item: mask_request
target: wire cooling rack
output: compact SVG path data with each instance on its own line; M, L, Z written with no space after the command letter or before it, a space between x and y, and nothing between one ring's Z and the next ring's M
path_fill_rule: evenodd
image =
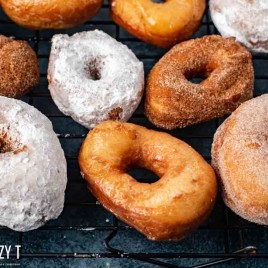
M31 31L20 27L11 22L4 14L0 12L0 33L14 38L27 40L32 46L38 55L40 66L41 80L39 86L22 100L34 106L46 115L52 121L55 131L58 135L68 161L68 182L65 208L59 219L50 222L40 229L26 233L17 233L4 227L0 228L0 244L22 245L21 259L12 262L23 267L93 267L142 267L146 268L157 267L170 267L175 268L196 267L268 267L268 232L266 228L252 224L241 219L226 208L219 197L211 217L207 222L181 242L155 242L149 241L133 229L118 220L100 205L87 189L85 181L81 178L77 161L78 150L88 131L76 123L70 118L65 116L57 109L50 96L46 77L51 37L56 33L66 33L71 34L85 30L101 29L130 47L143 62L147 73L158 59L164 54L165 50L154 47L136 39L114 24L109 14L109 6L106 0L101 10L95 18L89 22L73 29L61 31ZM191 145L209 161L212 140L216 129L223 119L219 119L183 129L169 132L174 136L182 139ZM255 77L255 95L259 95L268 91L268 55L254 55ZM207 10L201 27L195 37L217 33ZM130 121L150 128L155 129L148 121L143 114L143 105L140 106ZM153 174L144 170L134 170L130 173L141 182L151 182L156 179ZM10 262L0 260L0 265Z

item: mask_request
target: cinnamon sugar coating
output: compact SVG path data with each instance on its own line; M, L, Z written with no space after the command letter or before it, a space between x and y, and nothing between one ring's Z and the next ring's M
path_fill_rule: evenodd
M32 49L26 42L22 41L15 41L0 34L0 96L4 96L9 97L18 98L22 96L28 92L32 88L38 84L39 80L39 66L37 58L35 53Z
M242 217L252 222L268 225L268 165L267 161L268 157L268 93L249 101L243 104L223 123L217 131L214 140L212 151L212 164L217 173L221 186L221 190L225 204L229 207L236 213Z
M254 74L252 63L252 57L248 50L243 46L236 43L234 38L225 38L215 35L205 36L205 37L184 42L173 47L154 67L149 74L146 92L145 107L145 113L151 122L157 126L166 129L172 129L185 127L197 123L219 117L232 112L243 102L251 98L253 94ZM189 80L194 77L204 77L205 79L197 85Z

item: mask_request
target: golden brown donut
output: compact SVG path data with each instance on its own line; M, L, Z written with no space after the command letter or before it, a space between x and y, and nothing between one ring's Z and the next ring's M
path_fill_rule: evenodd
M199 27L205 10L206 2L205 0L168 0L163 3L157 3L150 0L110 0L111 8L111 14L114 21L133 35L147 42L163 48L168 48L178 43L187 39L196 32Z
M215 201L217 189L215 174L211 167L195 150L185 143L165 133L154 131L134 124L109 121L102 123L89 133L82 146L79 156L79 162L82 174L87 181L92 192L103 205L120 219L138 230L152 240L180 240L189 232L206 220L212 209ZM160 179L156 182L151 184L138 182L126 172L133 167L140 167L153 171Z
M2 7L5 12L13 21L22 26L27 28L34 29L61 29L70 28L81 24L89 20L97 13L101 6L103 0L1 0Z
M6 37L0 34L0 95L8 97L18 98L22 96L27 93L31 89L38 84L39 80L39 66L37 57L35 53L31 47L26 42L22 41L16 41Z
M212 151L212 162L220 181L223 198L227 206L231 208L235 213L248 220L260 224L268 225L268 128L268 94L266 94L246 102L239 107L220 127L216 133L214 140Z
M243 102L252 97L253 91L254 74L251 55L245 47L236 43L234 38L223 38L216 35L212 35L197 39L187 41L177 45L168 52L152 69L148 77L145 102L145 112L150 121L157 126L166 129L172 129L185 127L190 125L222 116L233 111ZM201 77L206 78L199 84L195 84L188 80L194 77Z

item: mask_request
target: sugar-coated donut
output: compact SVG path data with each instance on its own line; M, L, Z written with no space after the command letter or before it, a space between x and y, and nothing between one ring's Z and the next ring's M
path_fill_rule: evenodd
M150 121L157 126L166 129L171 129L183 127L222 116L235 110L239 104L252 97L253 91L254 74L251 55L247 49L235 42L234 38L225 38L215 35L205 36L205 37L184 42L175 46L154 66L149 75L146 91L145 106L145 112ZM201 77L206 78L197 85L189 80L193 77Z
M268 53L268 1L266 0L210 0L210 10L212 19L215 25L219 31L223 36L230 37L234 37L240 42L252 50L258 52L264 52Z
M147 129L137 125L111 121L102 123L89 133L80 150L79 161L82 176L86 179L92 192L102 204L106 208L122 220L135 228L152 240L179 240L192 230L200 225L209 215L215 202L217 187L215 173L209 164L192 148L184 142L173 137L168 134ZM140 167L153 171L160 179L156 182L151 184L138 182L126 172L133 167Z
M147 42L163 48L168 48L178 43L187 39L196 32L199 27L205 10L206 4L206 0L169 0L162 3L157 3L150 0L110 0L111 8L111 14L114 21L133 35Z
M223 198L227 206L231 208L235 213L248 220L260 224L268 225L268 164L267 160L268 154L268 94L266 94L246 102L239 107L220 127L216 133L214 140L212 151L212 162L220 181Z
M27 231L35 229L41 226L49 220L57 218L62 211L64 203L64 198L67 179L67 169L64 154L57 137L52 128L52 124L46 117L33 107L21 101L4 97L0 97L0 202L0 225L6 226L17 231Z
M35 0L0 0L3 9L8 16L15 22L20 25L27 28L40 30L45 29L63 29L73 27L81 24L92 18L99 10L102 4L103 0Z
M49 63L48 75L49 87L52 97L59 109L65 114L70 116L79 123L88 128L92 128L100 122L108 119L126 121L129 119L140 103L143 94L144 82L144 70L143 65L127 47L103 32L96 30L76 34L70 37L67 35L55 35L52 40L52 48Z
M38 84L39 80L39 66L37 57L35 53L30 46L26 42L22 41L16 41L2 35L0 35L0 96L4 96L9 97L18 98L22 96L27 93L31 89Z

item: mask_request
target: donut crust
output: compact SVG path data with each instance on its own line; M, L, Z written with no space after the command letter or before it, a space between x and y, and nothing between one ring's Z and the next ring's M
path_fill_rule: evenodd
M240 42L254 52L263 53L268 53L268 22L267 18L268 14L268 2L264 0L235 0L237 1L231 0L210 0L209 4L210 10L211 18L216 27L222 36L229 37L235 37L239 43ZM244 19L249 18L251 19Z
M5 12L13 21L22 26L27 28L40 30L45 29L64 29L73 27L82 24L92 18L99 10L102 4L103 0L34 0L1 0L2 7Z
M260 224L268 225L268 167L267 163L268 145L268 133L267 135L268 123L267 117L268 111L268 94L266 94L244 103L220 126L215 135L212 150L212 164L217 174L224 202L230 209L243 218L249 221Z
M90 189L103 206L129 225L132 226L152 240L180 240L188 233L206 220L212 209L216 198L217 188L215 173L209 164L193 149L185 143L165 133L154 131L134 124L109 121L102 123L89 133L81 148L79 156L79 162L81 173L87 181ZM160 179L154 183L139 183L126 172L133 167L142 167L155 173Z
M11 98L0 96L0 187L1 191L0 200L0 209L1 213L0 222L0 226L5 226L19 232L24 232L36 229L44 225L47 221L58 218L62 211L64 206L65 193L67 181L67 165L63 150L56 134L53 130L51 121L39 111L25 102Z
M233 111L243 102L251 98L253 94L254 74L252 63L252 56L246 48L236 43L234 38L223 38L220 36L213 35L187 41L173 47L153 68L150 73L147 80L145 103L145 114L152 123L161 128L168 129L182 128L190 125L220 117ZM189 78L202 76L206 79L198 84L192 83Z
M131 34L143 40L144 41L163 48L168 48L178 43L187 39L195 33L199 27L205 10L206 2L205 0L169 0L164 3L155 3L150 0L110 0L111 10L111 15L114 21L123 28L127 30Z
M16 41L6 37L0 34L0 96L3 96L15 98L19 98L29 92L32 88L38 84L39 80L39 66L37 57L33 49L29 46L27 42L23 41Z
M78 33L71 36L65 35L54 35L52 39L52 46L49 60L48 73L49 89L52 97L55 103L64 114L70 116L77 122L90 129L94 128L97 124L103 121L110 120L128 121L137 108L141 101L144 89L144 67L142 63L129 48L102 31L96 30L92 31ZM95 75L99 76L99 79L95 80Z

